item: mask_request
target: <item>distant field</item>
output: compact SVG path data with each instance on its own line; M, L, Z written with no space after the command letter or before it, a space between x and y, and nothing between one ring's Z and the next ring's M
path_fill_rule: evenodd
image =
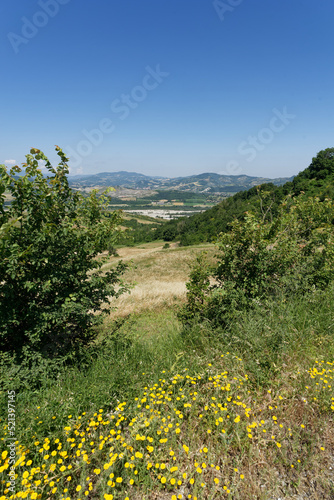
M133 190L121 188L116 188L116 190L110 194L111 198L109 206L109 210L116 210L120 208L126 212L138 215L146 215L155 218L167 219L190 215L200 212L213 206L227 196L220 194L196 193L185 191L167 191Z
M122 216L124 220L130 220L134 219L137 220L138 223L143 224L156 224L157 221L153 218L145 215L135 214L137 215L131 214L129 214L125 212L124 211Z
M173 208L169 207L157 209L144 208L138 211L137 209L133 210L128 210L124 209L127 213L136 215L147 215L148 217L167 220L186 216L190 216L196 213L202 212L205 209L196 207L175 207Z

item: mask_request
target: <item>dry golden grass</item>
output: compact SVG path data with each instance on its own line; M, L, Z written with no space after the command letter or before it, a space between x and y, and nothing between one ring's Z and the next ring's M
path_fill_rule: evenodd
M195 247L178 247L178 243L171 243L170 249L163 249L163 242L154 242L134 247L122 248L118 250L119 257L110 257L110 263L105 265L104 270L113 265L121 259L125 262L131 263L131 267L124 276L125 281L134 285L130 294L125 294L112 302L112 307L117 307L117 310L113 311L111 317L113 318L125 316L134 312L138 313L147 310L157 310L183 302L186 298L186 283L189 278L189 267L199 253L205 251L212 255L216 252L214 245L199 245Z

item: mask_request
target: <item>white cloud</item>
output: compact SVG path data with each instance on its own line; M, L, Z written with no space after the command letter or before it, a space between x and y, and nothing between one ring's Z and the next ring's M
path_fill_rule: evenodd
M8 159L10 160L6 160L3 162L7 165L14 165L12 166L16 165L16 160L12 159Z

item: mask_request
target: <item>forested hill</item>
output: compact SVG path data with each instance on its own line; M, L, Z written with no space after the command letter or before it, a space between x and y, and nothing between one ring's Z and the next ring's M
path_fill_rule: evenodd
M281 201L288 195L296 196L302 192L307 196L317 196L321 199L334 197L334 147L319 152L310 165L290 181L281 186L275 186L272 182L253 187L249 190L236 193L235 195L224 200L212 208L202 213L186 218L170 221L160 226L156 232L155 237L170 241L176 239L180 239L182 246L207 241L212 241L219 233L227 230L230 223L234 218L242 218L246 211L261 211L265 213L270 206L270 212L274 216Z
M91 175L81 175L69 177L69 182L72 187L79 189L85 188L114 186L124 187L130 189L145 189L171 191L175 190L196 193L219 193L228 196L233 193L248 189L254 186L267 182L271 182L277 186L282 185L292 178L279 178L271 179L260 177L255 177L244 175L222 175L215 173L205 173L183 177L169 178L149 176L132 172L121 171L119 172L107 172Z

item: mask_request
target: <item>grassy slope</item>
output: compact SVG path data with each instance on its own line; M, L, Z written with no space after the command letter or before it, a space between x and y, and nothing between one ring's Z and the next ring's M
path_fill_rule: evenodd
M163 249L164 242L157 241L133 247L118 249L119 257L110 258L110 264L105 265L105 269L115 264L120 258L131 265L130 269L125 274L124 279L133 285L131 295L123 295L113 303L118 309L111 316L112 320L116 317L123 317L134 312L151 311L176 305L185 300L186 296L186 288L185 284L188 278L190 266L196 255L203 251L214 254L216 248L211 244L204 244L189 248L181 248L175 243L171 243L169 249Z
M18 455L26 456L24 464L16 468L19 475L17 491L27 489L21 474L28 470L32 491L44 498L71 499L95 498L118 499L160 499L181 498L206 499L333 498L333 392L334 328L332 312L333 290L287 303L283 302L238 318L228 331L211 332L208 325L199 325L191 331L183 332L175 314L175 307L184 297L188 258L203 248L162 250L161 242L121 250L125 259L133 259L138 269L129 271L128 278L138 280L135 303L130 297L120 299L118 321L113 324L107 320L94 347L88 353L93 359L74 368L65 368L56 381L46 377L41 388L35 391L26 390L17 394L16 411L18 445L23 447ZM182 283L177 294L170 283ZM51 463L55 463L55 470L46 477ZM6 395L2 393L2 409L6 403ZM3 454L0 467L7 461ZM124 311L133 315L124 319ZM28 498L36 498L32 492ZM7 449L3 440L1 447Z

